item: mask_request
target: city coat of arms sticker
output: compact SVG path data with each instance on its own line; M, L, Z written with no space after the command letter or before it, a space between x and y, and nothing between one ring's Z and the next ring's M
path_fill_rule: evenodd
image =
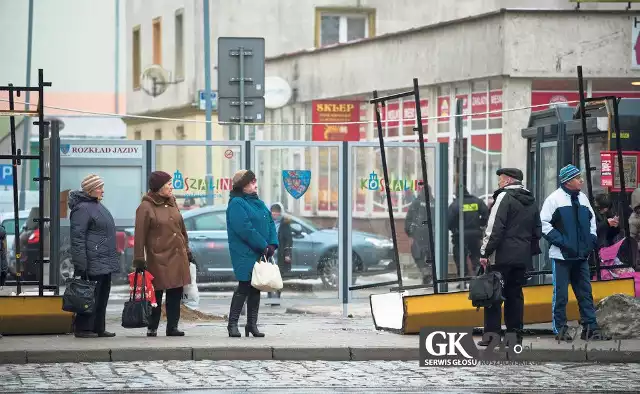
M311 179L311 170L282 170L282 178L284 187L287 192L296 199L301 198L305 194L308 189L310 185Z

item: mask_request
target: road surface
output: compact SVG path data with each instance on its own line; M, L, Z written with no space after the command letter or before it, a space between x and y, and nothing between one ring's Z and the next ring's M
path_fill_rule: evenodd
M167 361L163 362L119 362L109 363L0 365L0 380L4 393L61 391L88 392L111 391L143 392L166 390L172 392L197 389L201 392L303 393L359 392L397 393L402 392L525 392L566 393L618 391L635 391L640 384L640 364L549 364L521 366L487 366L472 368L448 368L419 367L417 362L310 362L282 361Z

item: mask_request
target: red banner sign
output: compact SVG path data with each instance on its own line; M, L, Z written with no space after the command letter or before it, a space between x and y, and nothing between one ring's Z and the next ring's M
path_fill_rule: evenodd
M613 187L613 155L608 152L601 152L601 187Z
M383 124L383 128L386 124L389 128L399 127L400 119L404 119L403 126L409 126L407 127L415 126L416 113L415 108L415 102L411 101L405 101L402 105L398 102L391 102L386 105L386 112L381 109L381 117ZM421 100L421 117L423 118L422 123L426 127L428 124L428 119L423 119L428 117L428 100Z
M356 122L360 120L360 102L356 101L332 100L324 100L320 101L312 101L312 123L338 123L336 124L314 124L312 130L312 141L360 141L360 125L356 123L348 124L338 124L341 122Z

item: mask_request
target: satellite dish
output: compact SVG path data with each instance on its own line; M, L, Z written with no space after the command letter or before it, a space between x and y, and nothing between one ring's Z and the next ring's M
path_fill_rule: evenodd
M154 64L144 70L141 75L141 89L146 93L153 97L157 97L166 91L168 85L171 84L169 74L161 65Z
M288 104L292 94L292 89L286 80L282 78L274 76L266 77L264 82L265 88L265 92L264 96L265 102L265 107L269 109L275 109L280 108Z

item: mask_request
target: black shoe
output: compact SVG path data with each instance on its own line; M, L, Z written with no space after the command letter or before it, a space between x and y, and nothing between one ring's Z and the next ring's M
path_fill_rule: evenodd
M227 327L228 329L229 338L230 337L240 337L242 336L239 330L237 325L231 325Z
M115 337L116 335L116 334L111 332L105 331L103 332L97 333L98 337L106 337L110 338L111 337Z
M166 336L185 336L185 332L181 331L176 328L177 329L170 329L166 331Z
M97 338L98 336L98 334L93 332L87 331L79 331L74 334L76 338Z
M245 336L248 337L250 333L255 337L263 337L266 335L260 332L257 327L257 320L259 311L260 301L260 291L251 287L249 295L247 299L247 322L245 328Z
M157 330L155 329L148 329L147 332L147 337L157 337Z
M569 327L567 326L563 326L558 332L555 337L557 341L563 341L570 342L574 341L572 336L569 332Z
M590 329L587 327L583 326L581 334L581 339L587 341L607 341L612 339L611 337L605 334L598 328L594 329Z

